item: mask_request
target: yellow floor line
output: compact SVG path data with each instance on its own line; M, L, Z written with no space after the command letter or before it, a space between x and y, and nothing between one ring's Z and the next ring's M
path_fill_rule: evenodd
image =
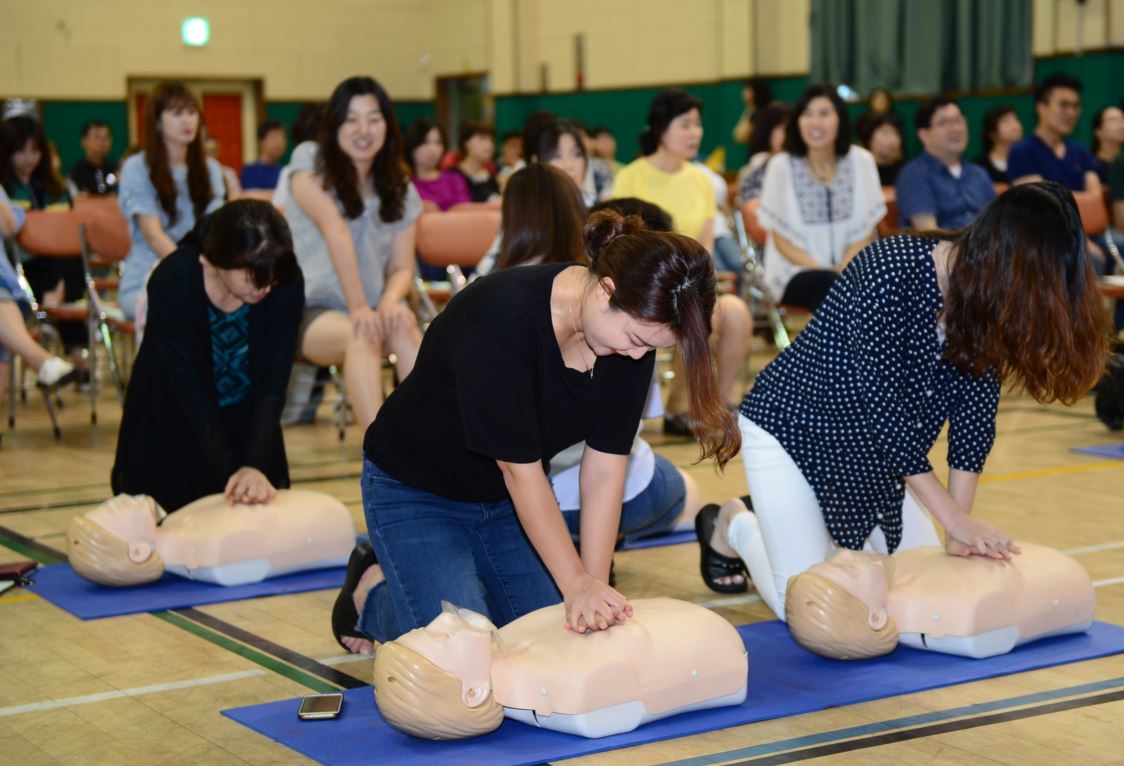
M980 478L981 484L1042 477L1086 472L1108 468L1124 468L1124 461L1116 460L1112 460L1088 464L1068 466L1004 474L985 475Z
M39 598L36 594L30 593L22 593L20 594L12 594L14 595L0 597L0 605L4 604L13 603L37 599Z

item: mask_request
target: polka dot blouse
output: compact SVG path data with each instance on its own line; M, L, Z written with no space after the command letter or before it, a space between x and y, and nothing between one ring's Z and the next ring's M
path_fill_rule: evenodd
M960 372L941 359L945 340L936 318L943 305L931 252L937 240L904 236L878 241L860 252L842 274L803 333L761 373L740 407L741 413L774 436L788 452L814 490L833 540L843 547L859 550L874 528L881 525L891 553L901 541L901 506L905 490L903 478L933 470L927 457L945 422L949 421L948 464L955 469L980 473L994 440L1000 383L991 376L977 377Z

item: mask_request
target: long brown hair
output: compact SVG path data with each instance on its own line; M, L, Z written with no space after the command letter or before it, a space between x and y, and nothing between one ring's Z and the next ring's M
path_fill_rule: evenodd
M1014 186L995 200L953 240L954 257L950 270L945 312L947 337L945 359L962 371L977 375L990 373L1021 388L1038 401L1071 403L1088 392L1102 375L1109 344L1108 324L1086 249L1086 236L1073 195L1064 187L1051 181Z
M502 205L503 226L497 270L529 263L575 263L588 266L589 260L583 235L586 210L580 191L574 182L561 171L549 165L533 162L512 175L505 188Z
M214 195L203 147L203 124L201 103L195 93L182 81L162 81L156 85L147 100L146 108L145 157L148 167L150 181L156 191L161 207L167 216L170 225L174 225L181 213L176 206L177 193L160 124L162 112L178 108L193 108L200 114L199 128L194 139L188 144L186 155L188 189L195 219L202 218Z
M716 304L716 276L709 254L696 240L678 234L649 231L638 216L622 217L610 209L591 214L585 230L587 247L592 258L590 270L597 279L610 278L615 288L609 302L610 308L622 311L640 321L667 326L674 335L687 377L692 428L699 437L701 451L700 460L714 458L721 469L740 450L741 439L735 421L720 396L710 355L711 318Z
M32 140L41 154L39 162L31 173L31 181L40 185L49 198L57 198L62 196L65 189L63 181L54 171L51 164L51 156L43 126L37 119L27 115L17 115L5 119L0 127L0 181L8 192L14 190L15 174L11 164L12 155L22 150Z
M371 95L375 97L386 125L384 143L376 155L372 169L373 187L380 200L379 218L385 222L394 222L402 219L409 182L403 158L403 143L400 128L390 97L379 83L371 77L355 76L342 81L334 90L327 105L320 134L317 171L323 179L323 188L336 194L342 205L347 218L356 219L363 213L364 208L356 166L339 145L338 132L346 119L351 100L355 96Z

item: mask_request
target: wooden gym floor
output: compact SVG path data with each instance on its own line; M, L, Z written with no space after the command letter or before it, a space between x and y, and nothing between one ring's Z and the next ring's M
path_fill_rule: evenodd
M0 763L290 764L307 759L219 715L220 709L282 699L369 682L370 660L345 656L329 633L329 615L335 591L316 592L84 622L17 587L0 595ZM761 723L572 760L581 765L766 763L1027 764L1124 764L1124 655L1117 656ZM1069 552L1087 569L1097 586L1097 619L1124 624L1124 462L1073 455L1070 447L1120 442L1093 417L1091 398L1072 408L1040 406L1022 396L1004 396L998 420L998 439L982 480L976 512L1011 532L1017 540L1041 542ZM99 425L90 427L87 401L71 389L65 395L62 442L53 441L41 399L34 390L0 445L0 562L29 558L58 561L70 518L106 500L120 409L108 390L99 398ZM707 590L700 578L695 544L621 553L615 558L619 589L631 597L666 595L707 605L737 625L772 618L752 593L724 598ZM294 485L331 493L351 508L358 528L364 529L359 484L361 434L352 426L340 445L324 404L319 423L286 431ZM685 441L664 439L655 420L647 426L656 449L695 476L708 502L746 493L741 461L732 462L724 477L705 466L692 466L696 449ZM937 443L933 464L944 463L945 444Z

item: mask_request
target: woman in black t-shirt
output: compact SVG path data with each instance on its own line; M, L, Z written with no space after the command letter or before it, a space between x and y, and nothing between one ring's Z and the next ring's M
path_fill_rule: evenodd
M702 456L724 465L740 448L736 428L717 391L707 344L715 298L715 276L708 253L692 238L644 230L641 220L603 211L591 217L585 233L591 266L552 263L497 272L470 285L454 298L425 334L415 368L387 400L366 435L362 494L374 552L356 549L333 615L333 630L343 646L355 652L370 652L372 639L386 642L435 618L444 600L486 615L499 626L545 605L565 601L567 627L576 631L604 629L631 616L629 601L606 583L619 523L627 457L640 419L654 364L654 348L676 346L684 360ZM564 447L586 440L581 469L582 525L580 559L546 477L547 461Z

